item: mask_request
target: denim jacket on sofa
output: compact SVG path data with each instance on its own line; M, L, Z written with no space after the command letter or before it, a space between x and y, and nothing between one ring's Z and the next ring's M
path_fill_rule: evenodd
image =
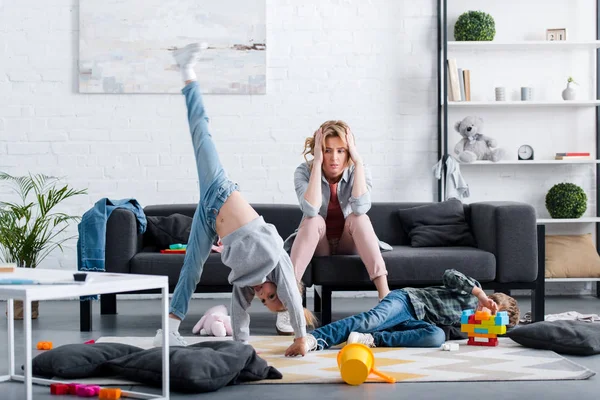
M359 215L365 214L371 209L371 199L372 177L370 171L366 165L364 167L367 191L359 197L352 197L352 191L355 174L354 175L355 166L352 165L345 169L339 182L338 181L337 194L341 209L345 219L352 213ZM318 208L309 203L304 196L308 187L311 171L309 163L305 162L297 166L294 176L294 184L299 204L303 214L302 220L307 217L314 217L319 214L326 220L328 206L330 199L330 187L328 182L324 176L322 176L322 199L321 206ZM284 246L285 250L290 252L294 239L297 234L297 230L285 240ZM380 250L385 251L389 251L393 248L385 242L379 241Z
M134 199L111 200L104 198L95 203L95 205L83 215L81 221L78 225L79 237L77 243L77 254L78 270L83 271L105 271L105 257L106 225L109 217L113 210L117 208L124 208L133 212L136 217L138 224L138 233L145 233L147 221L142 208L138 202Z

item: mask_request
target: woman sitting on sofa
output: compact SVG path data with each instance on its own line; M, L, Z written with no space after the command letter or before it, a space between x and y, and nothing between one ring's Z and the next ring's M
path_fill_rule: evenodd
M370 278L376 286L380 301L389 293L386 267L380 250L390 250L390 246L379 241L369 218L366 214L371 205L370 195L372 183L372 179L357 150L353 134L347 124L342 121L327 121L320 126L313 136L307 138L303 155L306 161L297 167L294 177L295 190L304 217L296 233L286 240L286 248L289 249L291 241L291 256L296 278L299 283L313 256L325 256L335 254L358 254L365 265ZM289 322L288 315L284 313L278 313L276 327L279 334L291 334L293 330ZM308 154L313 156L312 161L307 159Z

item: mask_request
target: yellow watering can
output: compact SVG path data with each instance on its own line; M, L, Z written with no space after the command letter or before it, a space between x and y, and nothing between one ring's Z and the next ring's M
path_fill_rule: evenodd
M340 350L337 356L337 361L340 371L342 379L348 384L353 385L359 385L365 382L368 376L372 373L378 376L388 383L396 383L396 379L379 371L374 367L375 361L374 355L370 348L363 344L357 343L353 343L345 346Z

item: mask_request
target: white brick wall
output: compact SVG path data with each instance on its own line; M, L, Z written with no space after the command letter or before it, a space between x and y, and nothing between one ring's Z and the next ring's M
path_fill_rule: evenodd
M217 147L230 176L238 181L249 202L296 203L292 180L295 167L303 160L300 154L305 139L326 119L344 119L353 127L362 156L371 166L374 178L373 201L430 201L435 199L435 186L430 169L437 159L436 116L436 0L267 0L268 48L268 90L266 96L206 96L206 102ZM101 197L118 198L135 197L144 205L163 203L194 202L198 200L194 159L191 152L183 99L181 95L79 95L77 83L79 1L75 0L0 0L0 169L16 175L34 171L63 176L76 188L88 188L89 194L66 204L66 212L81 214ZM495 169L491 175L472 176L474 198L506 196L497 183L517 178L524 188L548 171L534 170ZM570 25L552 10L559 0L531 2L552 17L535 29L565 26L584 35L594 30L593 12L569 13ZM71 242L64 254L56 253L43 265L48 267L75 268L75 241ZM510 131L543 135L546 115L538 114L536 131L524 118L516 119ZM493 11L498 22L513 20L519 14L508 10L519 3L512 0L498 4ZM456 0L448 10L452 20L463 9L483 7L478 1ZM580 180L591 191L591 174L575 167L569 173ZM488 134L498 137L504 128L494 128L494 120L505 121L499 114L488 118ZM563 121L588 129L589 124L569 115ZM580 9L592 0L574 1ZM539 204L539 194L525 196ZM562 77L554 76L552 80L562 84ZM462 115L450 114L451 122ZM131 0L132 8L142 4Z

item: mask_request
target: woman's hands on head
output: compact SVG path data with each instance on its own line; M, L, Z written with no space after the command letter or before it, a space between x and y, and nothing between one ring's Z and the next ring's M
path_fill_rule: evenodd
M321 165L323 161L323 132L321 128L320 128L315 132L314 141L314 149L313 151L314 163Z
M346 140L350 157L355 164L359 164L363 162L361 158L356 147L354 135L349 127L346 130Z

